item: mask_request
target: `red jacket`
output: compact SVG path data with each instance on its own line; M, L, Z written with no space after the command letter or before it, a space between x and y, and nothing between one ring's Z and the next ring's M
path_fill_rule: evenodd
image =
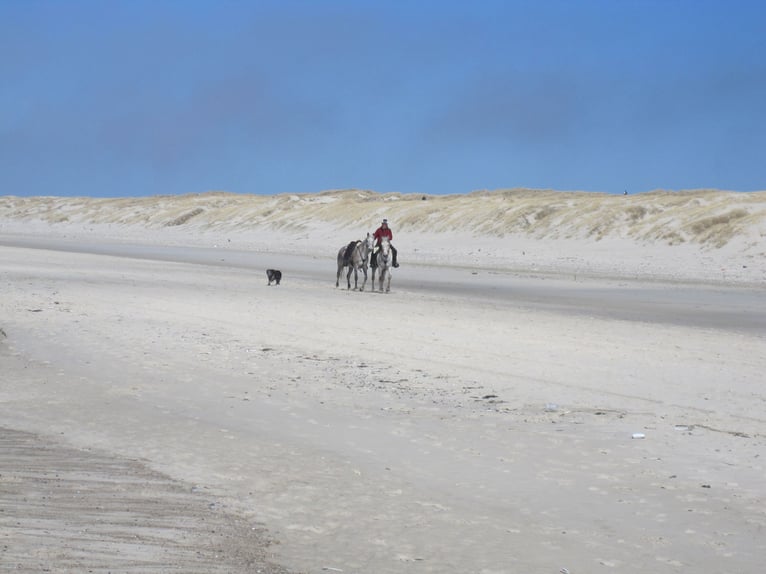
M380 245L381 241L383 237L387 237L391 243L393 236L392 232L390 228L384 228L381 226L374 232L373 236L376 242L376 245Z

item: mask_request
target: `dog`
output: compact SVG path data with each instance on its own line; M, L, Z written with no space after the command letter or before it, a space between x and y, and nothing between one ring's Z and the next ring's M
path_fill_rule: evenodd
M282 276L281 270L268 269L266 272L268 280L269 287L274 281L279 286Z

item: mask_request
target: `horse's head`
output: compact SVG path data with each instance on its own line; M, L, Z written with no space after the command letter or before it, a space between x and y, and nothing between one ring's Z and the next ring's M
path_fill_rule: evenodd
M382 237L384 238L381 238L380 246L380 250L379 252L384 255L383 256L387 258L389 254L390 250L390 242L388 238L386 237Z
M374 238L371 233L368 232L366 237L364 241L369 252L370 251L371 252L374 248Z

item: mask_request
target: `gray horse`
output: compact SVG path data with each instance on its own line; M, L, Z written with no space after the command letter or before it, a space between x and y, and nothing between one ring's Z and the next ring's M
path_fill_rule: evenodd
M379 291L383 292L385 282L385 293L390 292L392 257L391 246L389 240L384 237L381 241L380 247L378 251L374 256L376 265L373 265L372 272L372 291L375 291L375 278L376 272L379 272Z
M361 268L365 277L362 286L359 290L363 291L367 281L367 259L374 245L374 240L371 234L367 233L365 240L361 240L340 248L337 257L336 287L338 287L341 274L344 267L348 266L347 281L348 285L348 289L351 289L350 276L353 270L355 280L354 290L358 289L358 272ZM351 250L347 260L346 258L346 251Z

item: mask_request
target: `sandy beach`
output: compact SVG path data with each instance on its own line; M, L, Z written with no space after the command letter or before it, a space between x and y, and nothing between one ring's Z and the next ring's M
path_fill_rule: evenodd
M386 195L352 190L300 196L259 197L218 194L114 200L0 197L0 571L103 572L505 573L678 572L754 573L762 571L766 524L766 193L660 192L628 197L523 190L441 197ZM335 288L335 256L340 246L375 229L381 217L390 218L401 261L389 294ZM282 269L282 285L267 287L266 268Z

